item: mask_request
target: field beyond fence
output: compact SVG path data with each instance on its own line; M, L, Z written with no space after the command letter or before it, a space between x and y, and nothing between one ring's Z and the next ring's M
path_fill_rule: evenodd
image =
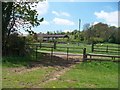
M28 44L33 46L36 53L36 59L38 56L37 52L41 52L50 53L51 57L50 59L52 59L52 56L55 55L66 55L68 61L69 56L81 56L84 58L81 60L85 61L83 60L91 60L95 59L94 60L113 61L113 60L115 61L119 61L118 59L120 58L118 54L120 50L119 51L119 47L116 43L116 45L108 44L93 44L89 45L85 44L87 45L81 43L79 44L58 44L54 45L54 43L39 43L35 44ZM85 52L84 49L84 48L86 48ZM95 57L97 58L92 58Z

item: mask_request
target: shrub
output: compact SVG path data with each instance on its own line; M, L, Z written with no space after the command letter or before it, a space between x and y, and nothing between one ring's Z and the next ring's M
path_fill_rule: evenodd
M89 39L91 40L88 42L92 43L96 43L94 44L99 43L103 43L105 41L101 38L94 37Z
M19 56L17 55L21 56L24 56L26 54L26 50L25 46L26 42L25 38L20 36L16 33L14 33L10 35L9 40L6 46L6 55Z

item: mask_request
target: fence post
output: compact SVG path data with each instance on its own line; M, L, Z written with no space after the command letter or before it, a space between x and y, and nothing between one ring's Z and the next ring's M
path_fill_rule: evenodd
M86 49L85 47L83 50L83 62L87 60Z
M108 53L108 44L106 48L106 53Z
M41 47L41 41L40 43L40 49Z
M52 62L53 51L53 47L51 47L51 60Z
M56 49L56 41L54 41L54 49Z
M92 43L92 48L91 50L93 53L94 49L94 43Z
M67 47L67 61L68 59L69 47Z

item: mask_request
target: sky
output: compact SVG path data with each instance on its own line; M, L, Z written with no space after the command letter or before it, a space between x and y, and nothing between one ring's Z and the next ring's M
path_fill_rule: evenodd
M81 22L80 29L81 32L83 29L84 24L88 24L86 23L93 24L97 24L98 22L102 22L112 26L118 26L118 2L77 2L73 0L69 0L69 3L68 1L64 2L56 2L52 1L48 2L49 1L39 2L36 9L38 11L39 17L39 18L44 17L44 21L42 22L40 26L32 28L36 33L43 32L41 33L46 33L48 31L54 32L55 31L60 31L65 32L69 31L70 32L76 29L79 30L78 22L80 18ZM27 33L25 32L24 32L22 33Z

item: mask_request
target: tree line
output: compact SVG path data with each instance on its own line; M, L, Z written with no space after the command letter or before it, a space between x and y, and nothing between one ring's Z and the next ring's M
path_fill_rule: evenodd
M105 43L103 42L113 43L120 44L120 36L119 35L120 31L120 27L110 26L106 24L100 22L100 23L93 25L88 27L88 26L84 28L82 32L80 32L80 37L77 37L81 39L81 41L85 41L89 43Z
M119 37L120 31L120 27L110 26L106 24L100 22L94 25L86 24L85 24L82 31L76 30L78 29L71 31L73 32L64 32L60 31L54 32L49 32L49 31L45 34L65 34L69 35L70 39L69 38L69 42L81 42L85 43L83 42L88 43L105 43L105 42L109 43L113 43L120 44L120 35Z

